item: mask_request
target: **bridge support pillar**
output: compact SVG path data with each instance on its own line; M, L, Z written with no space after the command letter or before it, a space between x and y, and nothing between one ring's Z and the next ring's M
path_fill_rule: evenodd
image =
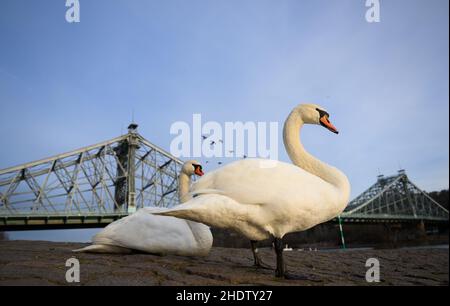
M114 211L117 212L124 212L123 207L126 202L127 188L127 179L126 174L128 162L128 141L122 141L118 146L114 148L114 150L118 160L116 172L116 176L114 184L114 202L115 200Z
M135 181L136 151L139 147L139 140L137 134L137 124L131 123L128 128L129 133L128 138L115 148L115 151L119 162L117 166L117 177L115 183L115 200L116 204L115 211L118 211L132 213L136 211L136 198ZM124 204L126 204L126 209L124 209Z

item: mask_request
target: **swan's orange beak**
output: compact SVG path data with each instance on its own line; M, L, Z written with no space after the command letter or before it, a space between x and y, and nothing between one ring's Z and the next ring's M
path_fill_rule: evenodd
M332 132L337 134L339 133L335 126L329 121L329 120L327 116L323 116L320 118L320 122L322 126L323 126Z
M201 168L202 167L197 166L199 167L196 167L194 173L199 176L203 176L204 174Z

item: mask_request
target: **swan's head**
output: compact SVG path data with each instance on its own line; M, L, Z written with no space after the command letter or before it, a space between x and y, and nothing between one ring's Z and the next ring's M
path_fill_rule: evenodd
M318 105L314 104L300 104L296 109L298 112L304 123L309 124L315 124L320 125L326 128L332 132L338 134L339 132L329 120L330 115L324 108Z
M181 170L183 173L189 176L196 175L200 176L204 175L203 170L202 172L202 167L200 163L194 160L190 160L186 162L185 162Z

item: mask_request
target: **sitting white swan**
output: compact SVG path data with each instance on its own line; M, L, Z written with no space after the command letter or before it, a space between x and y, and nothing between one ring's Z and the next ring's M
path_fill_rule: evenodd
M283 236L288 233L306 230L320 223L325 222L339 215L347 205L350 192L350 185L346 176L339 170L322 162L306 152L300 141L300 130L303 124L319 124L337 134L337 129L329 122L329 114L320 106L312 104L300 104L289 114L284 126L284 145L294 165L288 163L258 159L245 159L227 165L202 177L191 190L193 197L189 202L157 214L183 218L217 227L231 229L254 241L263 240L273 236L277 260L276 276L290 278L290 274L286 273L283 261Z
M134 250L156 254L170 254L192 256L206 256L209 252L211 248L213 239L209 227L203 224L173 217L161 216L150 214L164 209L152 207L154 208L142 208L131 215L116 221L110 224L92 238L93 244L84 248L73 251L78 252L107 253L130 253ZM203 174L201 165L195 161L188 161L183 166L179 178L179 193L180 201L185 201L189 199L189 191L191 180L191 176L195 174L201 176Z

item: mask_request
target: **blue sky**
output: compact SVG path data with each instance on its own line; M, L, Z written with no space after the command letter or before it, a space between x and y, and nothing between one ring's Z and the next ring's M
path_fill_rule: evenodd
M201 113L204 121L278 121L281 125L292 107L301 102L313 102L324 106L341 132L338 136L318 127L305 127L302 141L310 152L345 172L352 183L352 196L356 196L372 184L379 173L394 174L401 166L417 185L428 191L448 188L449 182L449 47L449 30L448 0L381 0L381 23L366 23L365 16L366 9L364 0L238 0L173 0L157 1L81 0L81 23L66 23L64 0L25 1L21 0L1 0L0 6L0 126L3 131L1 138L0 169L67 151L114 137L123 132L131 119L132 109L142 135L167 150L173 137L169 134L170 124L179 120L191 122L193 113ZM61 239L89 240L91 230L81 232L35 233L27 232L11 234L12 238ZM280 160L288 160L280 142Z

